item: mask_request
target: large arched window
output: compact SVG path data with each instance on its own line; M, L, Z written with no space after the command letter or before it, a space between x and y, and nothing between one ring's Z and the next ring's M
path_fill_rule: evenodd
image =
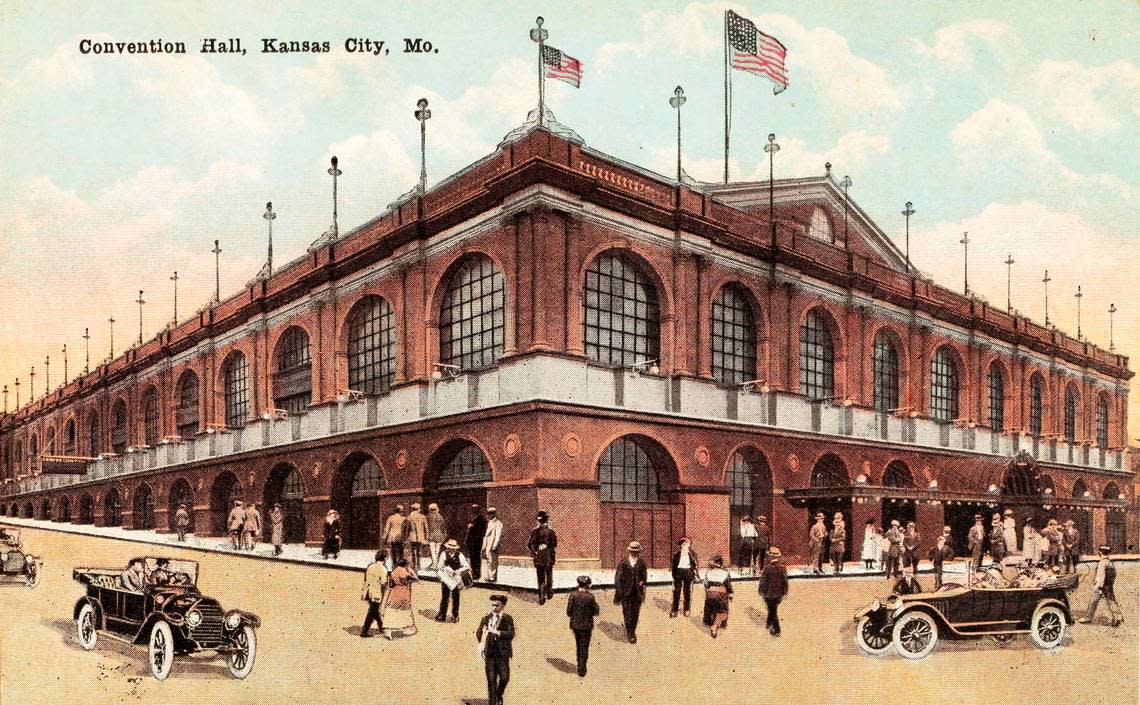
M309 337L302 328L294 326L286 330L277 343L276 356L276 370L273 382L275 408L283 409L292 414L303 412L308 408L311 402L311 390L312 378Z
M873 372L873 405L876 410L885 412L899 407L899 358L897 349L887 333L881 331L876 335L874 343Z
M823 208L817 207L812 212L811 219L808 230L809 237L829 243L833 243L834 239L833 232L829 218Z
M386 489L386 482L380 467L375 460L369 459L361 464L354 476L351 491L352 497L375 497L377 492Z
M1066 387L1064 414L1064 436L1065 440L1071 443L1076 440L1076 423L1078 402L1076 386L1071 384Z
M631 366L660 358L660 326L657 290L632 257L621 253L603 253L592 262L586 274L583 303L584 343L586 356L593 361L618 366Z
M123 454L128 444L128 411L126 401L119 398L112 407L112 435L111 439L112 451L117 454Z
M88 439L89 457L93 457L97 458L102 452L102 443L101 436L100 421L98 413L93 411L90 416L88 430Z
M832 338L823 314L816 310L811 310L807 315L800 329L800 382L801 392L810 399L819 400L826 399L834 396L834 348Z
M1004 378L1000 366L995 362L990 365L988 376L989 400L989 426L994 433L1004 431Z
M505 348L505 293L503 277L490 258L479 253L465 257L448 280L440 306L440 362L464 370L476 370L492 366L502 355Z
M49 427L45 433L44 452L45 455L52 456L56 455L56 431L54 427Z
M248 406L248 373L245 355L240 352L234 352L227 359L224 370L223 380L226 426L230 428L243 428L249 413Z
M889 463L884 472L882 480L882 485L886 487L913 487L913 477L911 471L904 461L894 460Z
M1042 436L1043 420L1043 398L1044 394L1043 390L1044 384L1042 376L1038 373L1034 373L1031 377L1030 381L1029 398L1029 430L1031 435L1036 436Z
M21 441L17 441L14 448L14 475L18 476L22 476L24 473L23 458L24 460L23 444Z
M711 363L713 377L723 384L738 384L756 379L756 329L753 311L744 291L738 285L728 285L722 288L712 306L711 335L712 358Z
M65 433L63 454L70 457L75 456L77 452L76 445L77 439L75 419L68 419L65 428Z
M30 438L29 445L29 455L28 459L29 463L29 471L33 474L37 471L39 459L39 440L37 435L33 434Z
M492 473L490 465L483 452L474 443L467 443L457 452L445 466L440 474L437 485L441 489L478 485L492 480Z
M176 412L178 432L181 438L188 439L192 438L200 431L199 422L199 380L197 374L188 369L180 378L177 391L178 407Z
M647 451L631 437L622 437L612 442L605 450L598 463L601 502L650 503L659 501L659 470Z
M934 355L931 362L930 385L930 405L932 418L937 421L948 422L955 420L958 416L959 404L959 379L957 367L952 353L947 347L941 347Z
M1109 442L1109 408L1107 396L1102 394L1098 398L1096 410L1096 440L1097 446L1103 449L1108 448Z
M160 438L159 421L159 401L157 389L153 385L144 392L141 406L142 410L144 437L143 441L145 445L152 448L156 446Z
M395 381L396 363L396 335L392 306L384 299L377 296L367 296L355 305L349 315L347 328L348 388L370 394L378 394L388 391Z

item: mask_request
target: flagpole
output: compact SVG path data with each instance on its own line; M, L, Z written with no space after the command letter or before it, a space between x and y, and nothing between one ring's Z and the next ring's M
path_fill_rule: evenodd
M549 35L548 31L542 28L544 21L543 17L539 16L536 19L536 27L530 30L530 38L538 44L538 93L539 97L538 110L538 125L542 127L544 120L544 69L543 57L544 41Z
M727 186L729 178L729 86L730 78L729 74L728 43L728 12L726 9L724 18L724 182Z

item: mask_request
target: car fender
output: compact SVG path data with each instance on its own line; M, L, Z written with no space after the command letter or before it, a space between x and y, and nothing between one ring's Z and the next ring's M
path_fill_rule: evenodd
M906 614L910 612L917 611L925 613L933 619L938 626L940 630L946 630L953 633L957 633L941 613L941 612L926 602L917 601L915 602L907 602L893 612L891 617L892 621L897 622Z
M248 625L255 629L259 628L261 625L261 621L259 617L251 612L241 611L243 623Z
M96 629L103 629L103 615L101 607L97 601L85 596L76 601L73 611L73 620L77 620L81 609L86 605L91 605L95 613L96 625Z
M1040 600L1034 608L1030 616L1032 619L1032 613L1036 613L1037 610L1044 606L1054 606L1059 608L1063 613L1068 624L1071 625L1075 623L1068 605L1056 598L1046 598L1041 600Z
M160 612L154 612L144 622L138 633L134 638L133 643L138 644L146 644L156 622L163 621L170 625L172 633L175 639L176 646L182 643L186 637L184 626L184 621L176 615L164 614Z

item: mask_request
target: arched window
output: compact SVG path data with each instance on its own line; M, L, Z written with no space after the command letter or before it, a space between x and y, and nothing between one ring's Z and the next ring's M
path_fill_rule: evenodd
M29 470L33 473L37 470L39 458L39 441L37 436L34 434L30 437L29 448Z
M845 465L839 457L832 453L827 453L820 457L813 467L810 482L810 487L847 487L850 483L850 479Z
M590 360L606 364L627 367L659 358L660 342L660 327L657 291L632 257L621 253L606 253L597 257L591 264L586 274L583 303L584 339L585 353Z
M728 285L722 288L712 307L711 336L712 355L711 360L713 377L723 384L738 384L756 379L756 331L753 310L743 290L738 285Z
M144 445L154 448L157 444L160 436L159 429L159 402L157 389L152 385L144 392L142 403L142 409L144 436Z
M730 500L730 506L752 509L753 504L753 490L752 486L754 471L752 464L743 452L735 452L732 457L728 472L729 476Z
M127 450L127 403L120 398L111 409L111 451L121 455Z
M1070 384L1066 389L1064 413L1064 436L1065 440L1071 443L1076 440L1076 421L1078 401L1077 398L1077 392L1075 386Z
M938 350L932 358L930 378L931 400L931 415L934 420L944 422L950 422L958 417L959 386L958 371L952 354L948 348L944 347Z
M223 381L226 425L230 428L240 428L245 425L248 414L248 373L245 355L240 352L235 352L228 357L225 367Z
M1096 442L1098 447L1105 449L1109 447L1109 415L1108 400L1107 396L1102 394L1098 399L1096 410Z
M1004 431L1004 380L1000 366L995 362L990 365L988 376L989 398L989 426L994 433Z
M351 490L351 495L355 497L374 496L377 492L386 488L385 478L377 462L370 459L364 462L358 469L353 479Z
M1030 434L1034 436L1041 436L1043 424L1043 379L1039 373L1034 373L1031 377L1030 381L1029 400L1029 426Z
M829 243L834 243L834 238L830 220L823 208L817 207L813 211L810 222L808 232L809 237Z
M873 405L876 410L885 412L899 407L899 366L897 349L886 332L880 332L875 336L874 347L873 370Z
M913 476L906 464L898 459L889 463L883 474L882 485L886 487L913 487Z
M600 498L602 502L647 503L657 502L659 497L659 470L653 462L646 450L633 439L629 437L622 437L612 442L605 450L598 463L598 470L601 493Z
M312 379L309 336L301 327L290 327L281 337L277 344L276 361L276 372L274 376L274 406L293 414L305 411L311 403L311 389Z
M49 427L45 433L44 452L45 455L52 456L56 455L56 432L54 427Z
M810 399L821 400L834 396L834 349L831 334L823 315L818 310L812 310L807 314L800 330L800 382L801 392Z
M101 433L99 417L96 412L92 412L89 421L89 432L88 436L89 446L89 457L98 457L102 452Z
M443 469L438 480L438 487L442 489L481 484L492 480L491 468L483 452L475 444L467 443L452 458Z
M379 394L388 391L395 381L396 363L396 335L392 308L386 300L377 296L368 296L355 305L349 315L347 329L348 376L349 388L368 394Z
M187 439L193 438L199 431L199 382L197 374L187 369L180 378L178 386L178 408L176 412L178 433L182 438Z
M64 451L64 455L71 457L76 456L76 428L74 419L68 419L65 428Z
M475 254L464 259L449 279L440 306L440 362L464 370L478 370L495 364L505 350L505 292L502 274L487 255Z

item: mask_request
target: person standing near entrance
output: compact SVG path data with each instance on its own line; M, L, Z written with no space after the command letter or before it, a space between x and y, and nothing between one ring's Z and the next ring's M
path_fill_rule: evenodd
M187 510L187 506L185 502L181 502L178 506L175 515L175 525L179 542L184 542L189 525L189 514Z
M427 521L425 515L420 511L421 507L419 502L411 504L411 511L406 520L406 533L409 546L409 553L408 564L413 574L417 574L421 567L421 554L423 546L427 541Z
M235 500L227 521L227 527L231 540L233 550L239 550L242 540L242 531L244 524L244 510L241 501Z
M1116 573L1116 567L1109 557L1110 547L1102 544L1098 549L1099 559L1096 569L1093 594L1086 615L1078 619L1079 623L1087 624L1093 620L1099 603L1102 598L1106 600L1109 608L1111 622L1111 626L1116 627L1123 623L1123 613L1115 597L1114 588Z
M471 512L471 517L467 525L467 532L465 538L465 545L467 553L471 560L471 567L472 577L476 580L481 579L482 567L481 553L484 537L486 533L487 521L478 504L472 504L470 508Z
M446 522L436 503L431 503L428 507L428 513L426 517L427 533L427 539L431 557L431 566L432 570L438 570L440 551L443 543L446 539Z
M333 559L337 559L339 555L341 539L341 533L342 527L339 513L335 510L329 510L326 515L322 528L323 534L322 557L326 559L331 555Z
M539 606L543 605L545 601L552 598L553 570L556 558L557 537L554 531L548 526L549 516L544 510L537 513L538 526L532 530L528 543L536 573L536 579L539 595Z
M244 511L243 522L243 546L246 550L253 551L255 547L256 540L260 536L262 519L260 511L257 508L256 503L251 501L247 503Z
M968 533L968 547L970 551L974 571L978 571L981 569L985 539L986 534L983 524L983 517L980 515L974 515L974 524L970 529Z
M786 569L781 561L781 550L774 546L769 548L768 553L769 562L762 572L758 585L758 591L767 606L767 614L766 625L771 635L777 637L781 636L781 626L778 614L779 605L788 593L788 581Z
M921 536L914 521L908 521L905 533L903 539L903 563L904 567L910 566L917 574L920 555L920 548Z
M487 512L489 518L482 545L482 554L488 561L487 581L493 583L497 581L497 575L499 559L499 550L502 536L503 524L497 517L497 511L495 507L488 507Z
M506 595L496 594L491 596L492 611L483 617L476 631L476 638L480 643L480 652L484 660L488 692L488 705L503 705L504 701L503 697L510 678L510 661L513 655L512 641L515 636L515 628L513 618L503 610L508 600Z
M450 538L443 546L444 550L440 557L437 572L441 587L441 599L434 621L445 622L449 602L451 602L451 622L459 622L460 592L464 586L463 573L471 571L471 566L460 551L458 542Z
M842 572L846 543L846 530L844 520L841 513L836 513L833 520L833 527L829 536L830 540L831 560L833 567L833 574L838 574Z
M752 520L750 516L746 515L739 522L740 547L737 554L737 564L741 571L751 571L752 567L752 559L756 544L757 532Z
M995 565L1000 566L1004 558L1007 554L1007 549L1004 536L1004 528L1001 521L1000 515L995 513L992 518L991 527L989 535L990 545L990 555Z
M880 542L874 517L865 522L864 540L862 546L861 558L864 564L864 568L869 571L874 569L874 565L880 558Z
M269 512L270 530L270 536L273 547L273 556L280 556L283 551L282 547L284 542L284 513L280 504L277 502Z
M952 560L954 556L954 553L951 536L951 528L948 526L944 526L942 535L937 540L935 547L931 549L930 557L933 566L935 590L938 590L942 584L944 562Z
M685 616L689 616L690 612L692 585L696 575L697 567L697 555L691 547L691 538L683 537L679 542L679 549L673 555L671 565L671 571L673 586L670 618L675 618L681 605L681 599L683 596L683 612Z
M1066 572L1070 572L1074 571L1079 560L1080 556L1079 541L1080 543L1080 533L1075 526L1075 522L1071 519L1067 519L1064 524L1064 528L1062 534L1062 543L1064 554L1064 565Z
M1057 521L1051 518L1042 533L1042 538L1046 543L1043 552L1044 561L1048 567L1055 567L1059 565L1059 556L1063 541L1062 533Z
M576 648L577 672L580 677L585 677L587 670L587 664L594 625L594 619L600 612L600 608L594 596L589 589L592 582L589 576L582 575L577 578L578 589L568 599L566 614L570 619L570 628L574 633Z
M752 566L754 571L762 570L764 566L767 551L771 544L771 530L767 522L767 517L761 514L757 520L756 530L757 532L757 537L752 559Z
M382 535L382 544L387 546L389 550L389 559L393 564L404 557L404 545L407 534L406 518L403 513L404 509L403 504L397 504L392 514L386 519Z
M1003 534L1006 547L1007 555L1018 554L1018 548L1016 527L1013 509L1007 509L1004 511L1003 530Z
M809 560L814 574L822 574L822 566L824 558L823 549L823 542L828 533L827 529L824 523L825 516L823 512L818 512L815 516L815 523L811 528L809 532Z
M641 558L641 544L637 541L632 541L628 547L628 558L620 562L615 570L614 585L614 604L621 604L624 624L629 644L637 644L636 631L642 604L645 596L645 587L648 579L646 563Z
M359 635L363 638L371 638L371 628L374 622L382 634L384 629L380 609L387 589L389 573L385 565L387 551L381 547L376 553L373 562L366 568L361 600L368 603L368 610Z
M890 528L886 533L884 537L887 544L887 551L886 570L888 578L896 578L900 573L900 563L903 552L904 539L904 535L900 527L900 521L892 519L890 523Z

